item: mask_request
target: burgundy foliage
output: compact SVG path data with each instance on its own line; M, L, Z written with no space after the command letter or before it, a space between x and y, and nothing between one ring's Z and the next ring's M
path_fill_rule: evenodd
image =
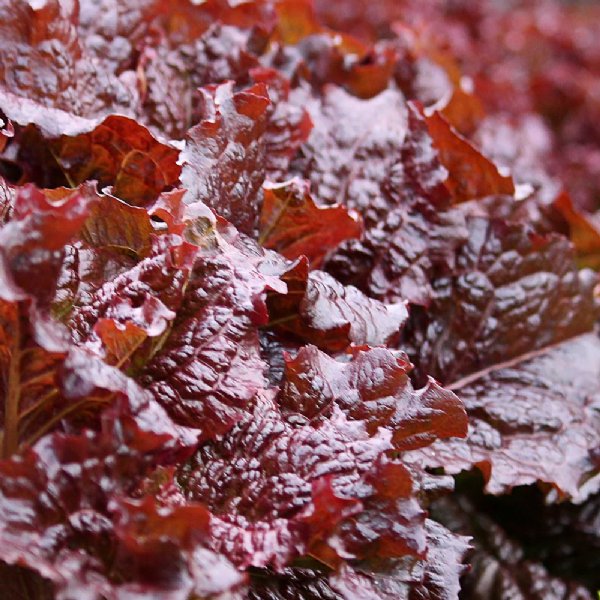
M597 589L600 545L600 340L597 329L600 256L598 105L600 73L595 6L546 0L512 3L422 0L250 0L173 0L0 0L0 597L9 600L130 600L452 600L457 598L590 599Z

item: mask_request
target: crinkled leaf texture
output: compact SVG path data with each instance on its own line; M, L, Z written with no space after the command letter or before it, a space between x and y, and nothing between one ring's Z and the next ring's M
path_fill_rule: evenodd
M539 235L526 226L484 217L468 217L469 239L457 252L455 271L449 277L441 277L434 283L437 297L423 320L416 319L414 338L416 362L423 372L449 383L478 370L589 331L593 326L595 315L593 288L596 282L595 275L589 271L578 271L574 262L574 253L567 240L555 234Z
M186 135L186 145L181 157L183 162L181 181L188 191L186 203L203 202L234 224L240 231L252 234L258 227L262 202L262 185L267 174L286 169L294 149L307 137L310 128L303 110L286 105L287 83L268 70L254 71L257 83L240 91L234 91L232 82L202 89L202 118L199 124L191 128Z
M393 562L373 568L367 563L359 563L356 567L345 566L338 572L329 576L322 571L306 568L287 569L281 573L253 571L249 596L250 600L289 600L416 600L422 598L437 598L444 600L456 599L459 589L458 577L466 570L461 560L468 547L468 538L453 534L435 521L427 520L426 525L429 547L427 559L423 561L408 560Z
M595 494L581 504L566 502L548 504L542 491L532 486L524 486L515 489L511 494L499 496L478 493L470 495L469 502L476 510L497 523L515 543L520 545L530 560L544 563L549 573L557 577L577 581L594 591L600 560L600 539L598 535L600 520L600 494Z
M490 493L499 494L516 486L542 482L552 487L559 498L569 497L577 503L600 489L600 472L593 452L600 444L600 412L599 408L600 376L600 338L592 332L495 367L467 378L452 387L464 402L469 415L469 435L467 444L445 443L439 446L435 445L425 451L427 456L419 458L429 464L442 465L447 472L455 473L476 464L487 478L486 488Z
M63 247L82 227L95 196L91 187L86 186L74 191L60 190L44 193L30 185L15 190L11 199L12 211L10 222L4 225L0 233L0 357L2 403L0 414L2 421L2 455L7 458L18 449L20 442L34 440L48 429L48 423L69 404L61 390L57 376L69 349L67 332L51 320L45 308L54 291L63 256Z
M600 343L597 333L597 277L580 266L597 267L598 62L584 5L556 7L551 0L524 3L415 1L326 3L307 0L140 0L0 0L0 598L220 600L406 600L473 598L590 598L570 577L593 587L597 573L600 466ZM519 521L510 512L511 499L534 490L540 498L526 501ZM366 37L362 41L321 24L319 17ZM484 474L485 490L464 484L478 477L473 466ZM561 193L562 174L574 188Z
M93 129L98 120L110 112L128 112L136 97L135 83L125 77L119 78L116 73L99 68L98 62L87 50L78 34L78 4L56 0L40 3L17 0L5 0L2 4L2 13L0 57L0 81L1 93L0 108L12 121L21 125L36 124L45 134L55 137L62 135L76 135Z
M149 465L158 440L129 430L132 439L105 436L68 436L56 434L46 438L18 458L1 464L0 503L2 548L0 555L7 564L28 564L53 584L58 598L96 598L102 596L124 598L139 594L155 594L161 597L185 600L191 594L214 599L243 585L243 578L226 560L200 545L208 526L208 513L202 506L161 509L152 498L137 500L126 498L132 484ZM137 451L133 448L136 442L142 445Z
M382 103L389 115L386 128L375 128L366 132L356 131L356 139L347 134L329 151L335 156L344 155L348 143L358 156L352 159L357 164L340 184L346 192L345 203L359 211L364 220L365 232L362 240L345 242L329 259L325 268L342 282L355 285L373 297L390 302L402 300L426 306L430 303L433 293L431 285L433 275L438 272L449 272L453 269L455 251L467 236L463 215L450 210L452 199L445 183L449 172L442 166L423 117L413 105L403 103L401 97L382 94L369 101L350 100L368 124L385 110L377 105ZM312 173L316 165L323 161L328 168L327 156L323 157L323 149L337 141L334 134L314 148L310 144L313 135L302 150ZM323 117L327 126L337 129L343 127L336 120L342 116L330 110L325 102L334 96L341 108L350 102L338 90L335 96L331 92L323 102ZM329 192L319 181L313 181L315 193L326 199ZM332 171L344 173L350 167L345 163ZM365 160L365 182L362 178L361 162ZM324 182L333 181L330 174Z
M451 395L436 406L431 389L411 394L407 377L396 384L404 388L390 398L390 390L369 387L368 381L361 386L361 394L373 396L373 401L366 414L345 414L340 400L338 405L333 402L315 418L316 405L294 406L294 395L302 392L293 386L299 379L314 380L316 385L331 373L322 369L322 364L315 365L316 376L305 365L288 366L288 380L277 405L272 397L259 394L251 413L220 441L205 444L183 470L179 478L183 496L206 504L215 515L212 526L218 549L238 565L281 568L296 557L309 555L334 568L344 559L388 559L410 555L423 559L427 546L425 514L416 499L422 483L417 471L411 473L400 459L389 458L387 453L396 446L406 451L431 443L432 439L446 435L465 435L465 420L458 400ZM356 369L347 375L351 381L362 368L360 356L348 368ZM392 411L381 409L374 399L381 396L381 404L391 405ZM408 414L412 412L420 425L414 427ZM458 421L451 432L446 426L451 419ZM353 381L346 384L349 390L362 382ZM341 372L339 387L344 385L346 373ZM336 362L322 354L322 361ZM453 414L452 403L461 416ZM330 372L336 365L328 364ZM316 397L320 390L311 392Z
M354 286L344 286L326 273L321 271L307 272L307 263L302 260L287 267L281 277L288 287L286 295L273 293L269 295L268 304L272 327L290 333L307 342L312 343L326 350L335 351L342 351L351 344L360 345L383 345L397 341L408 315L406 304L402 302L387 305L366 296Z
M267 87L261 83L235 94L230 83L204 90L204 115L201 122L189 130L183 155L182 183L188 190L188 203L199 201L210 206L243 231L251 233L256 228L261 201L259 195L264 177L264 146L260 140L266 129L270 102Z
M205 248L198 247L173 323L158 347L140 370L139 380L167 410L176 422L187 427L198 427L203 438L214 438L227 431L245 415L245 409L257 392L266 388L265 365L260 356L258 327L267 323L266 290L285 292L285 286L279 278L269 273L268 258L260 248L227 225L221 233L217 231L213 240L209 237Z
M422 390L414 391L408 375L412 367L404 353L394 353L384 349L357 350L354 359L347 364L336 361L314 347L306 346L300 350L294 359L289 359L286 366L286 378L281 393L280 404L286 411L299 412L314 422L330 414L336 405L351 419L362 421L370 433L374 435L381 426L393 431L392 442L396 449L405 451L429 445L433 439L465 436L467 421L463 406L457 397L440 387L433 379Z
M453 389L464 399L470 419L470 432L466 445L449 445L447 455L443 447L427 450L426 464L440 466L454 473L473 465L479 466L487 479L489 492L500 493L515 486L539 482L549 485L561 498L569 497L578 502L599 489L598 464L594 454L598 445L598 396L600 347L597 335L593 330L596 312L593 291L596 279L592 272L576 270L573 250L564 239L553 235L541 236L520 225L477 217L469 220L471 237L458 255L456 275L437 282L438 297L427 316L418 315L413 324L414 358L423 371L434 374Z

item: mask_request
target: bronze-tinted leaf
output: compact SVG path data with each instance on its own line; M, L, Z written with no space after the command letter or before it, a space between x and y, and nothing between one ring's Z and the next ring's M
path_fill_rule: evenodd
M2 427L2 455L7 458L17 450L20 443L30 441L30 436L35 437L40 428L44 429L53 414L57 413L63 399L58 387L57 374L68 348L65 338L66 332L35 314L35 308L28 303L0 300L0 392L3 400L0 412Z
M261 215L259 241L264 247L276 250L289 259L293 260L305 255L313 268L318 268L327 254L335 249L342 241L360 237L362 227L359 218L356 214L341 206L327 206L319 207L310 196L307 183L296 179L280 184L269 184L264 186L264 197Z
M144 257L150 251L151 235L154 231L150 218L147 212L141 208L132 206L110 195L104 195L91 207L90 214L86 220L82 233L83 240L95 248L109 248L132 254L139 257Z
M446 184L455 202L459 203L468 200L499 194L514 195L515 189L511 176L502 175L494 164L480 152L465 138L451 127L444 117L437 112L425 117L427 126L435 146L439 152L441 162L448 171L448 178Z
M340 573L331 577L331 585L344 599L385 600L433 598L444 600L455 599L462 588L459 578L468 570L463 561L469 547L469 538L453 533L435 521L427 519L426 529L429 551L426 559L412 564L400 561L371 569L359 566L357 570L347 567L343 568Z
M562 193L556 199L553 204L567 222L570 230L570 238L574 245L577 252L578 262L582 267L589 267L600 271L600 223L597 216L585 214L577 209L570 198L566 193Z
M2 598L218 600L452 600L459 598L590 598L571 578L597 593L600 466L598 278L580 265L595 265L600 133L596 9L589 3L408 0L341 0L326 7L322 0L0 0L0 446L0 594ZM465 558L466 534L474 536L474 551Z
M177 149L156 139L146 128L135 121L123 116L114 115L106 118L90 132L73 137L63 136L50 142L52 150L70 181L76 184L92 179L97 180L102 187L111 185L116 196L134 205L145 206L157 197L160 192L175 185L179 178L181 169L177 162L179 153Z

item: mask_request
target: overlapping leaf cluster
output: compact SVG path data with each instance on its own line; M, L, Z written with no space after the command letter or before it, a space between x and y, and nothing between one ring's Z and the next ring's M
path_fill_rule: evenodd
M0 0L0 468L0 595L4 598L316 599L483 598L590 598L594 568L573 558L598 549L597 503L600 486L600 341L596 328L599 234L593 188L562 189L576 168L571 149L593 143L583 135L594 106L581 100L569 67L576 64L595 82L597 62L585 48L568 53L568 34L541 25L564 17L580 23L578 9L560 9L545 0L513 15L487 3L375 2L363 20L360 0L346 0L332 13L330 3L305 0L112 1ZM548 532L573 527L581 536L567 548L550 540L544 553L530 549L544 524L522 531L508 510L481 499L471 479L455 490L452 475L481 473L487 494L511 499L512 489L536 485L547 503ZM505 25L565 55L566 98L545 98L532 46L515 56L500 39ZM483 77L489 63L511 68L516 60L521 78ZM552 120L558 105L569 109L577 126ZM495 43L490 51L477 32L485 25ZM563 170L556 165L562 151L570 156ZM557 569L561 556L571 567Z

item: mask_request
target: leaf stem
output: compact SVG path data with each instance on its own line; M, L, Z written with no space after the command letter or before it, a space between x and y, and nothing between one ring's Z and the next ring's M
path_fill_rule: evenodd
M86 398L66 407L61 411L49 420L25 441L23 445L27 447L32 445L59 422L71 413L77 411L78 409L86 404L91 404L98 403L103 404L106 402L102 400L91 401L93 400L89 398Z
M18 430L20 394L20 387L19 383L20 371L20 355L18 345L18 340L20 340L20 314L17 314L15 321L15 334L13 339L16 340L13 345L10 358L7 387L5 399L4 422L4 430L2 454L4 458L10 457L16 450L18 446Z
M30 406L19 415L19 420L21 421L34 412L42 408L44 404L54 396L58 394L58 389L54 388L47 393Z
M289 322L298 318L298 314L293 314L271 321L260 328L264 329L280 325Z
M63 166L53 149L49 146L48 148L51 155L55 161L57 165L65 177L70 187L73 188L77 187L77 186L66 169Z

